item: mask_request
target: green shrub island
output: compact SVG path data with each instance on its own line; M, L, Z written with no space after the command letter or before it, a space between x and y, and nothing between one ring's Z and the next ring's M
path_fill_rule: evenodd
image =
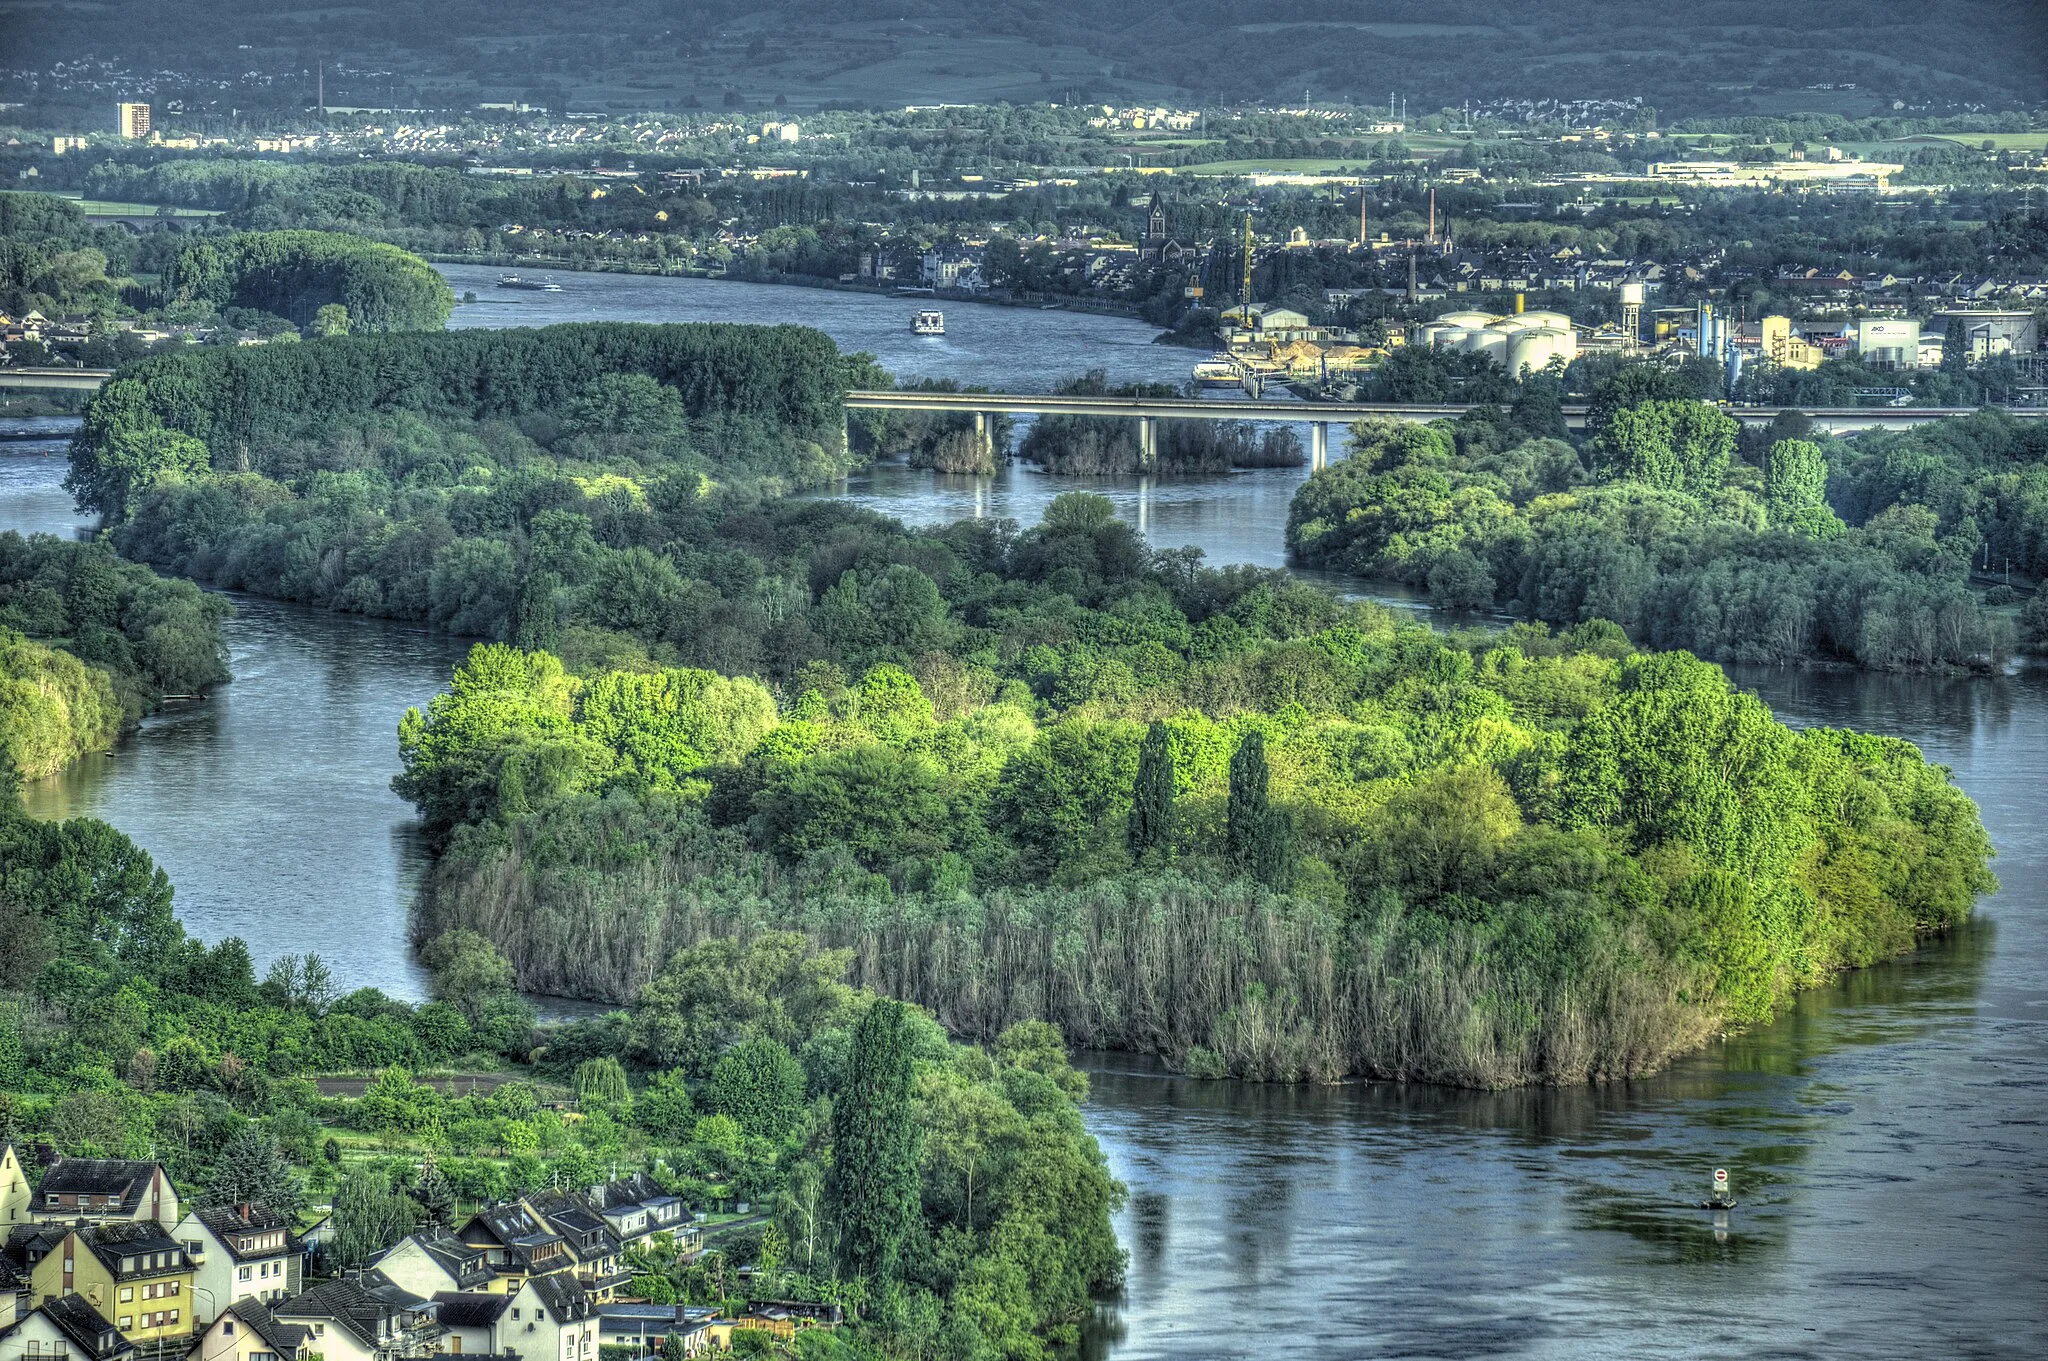
M1496 407L1425 427L1370 420L1353 427L1350 456L1311 478L1290 507L1287 546L1301 563L1407 582L1454 610L1501 610L1559 626L1612 619L1640 643L1726 660L1785 662L1830 659L1876 668L1993 666L2013 644L2048 645L2048 611L2012 609L2013 591L1981 596L1971 585L1972 567L2037 579L2048 567L2048 429L1993 412L1843 441L1814 434L1801 416L1746 436L1729 415L1690 398L1654 394L1628 371L1610 387L1646 387L1651 393L1595 394L1591 439L1579 450Z

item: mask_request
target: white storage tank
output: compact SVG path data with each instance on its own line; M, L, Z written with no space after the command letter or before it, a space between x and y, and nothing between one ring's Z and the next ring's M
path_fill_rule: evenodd
M1488 355L1505 366L1511 337L1509 332L1490 327L1485 329L1469 332L1464 347L1468 352Z
M1561 358L1567 365L1576 357L1576 335L1571 330L1552 327L1536 327L1519 331L1509 338L1505 367L1510 375L1518 377L1525 371L1540 371L1546 368L1554 358Z
M1434 329L1435 333L1432 342L1437 349L1462 349L1470 332L1462 327L1450 326L1439 326Z
M1570 331L1573 323L1569 317L1555 312L1538 311L1520 314L1518 318L1527 325L1566 331Z
M1440 324L1468 329L1482 328L1502 319L1495 314L1469 310L1446 314L1436 320Z

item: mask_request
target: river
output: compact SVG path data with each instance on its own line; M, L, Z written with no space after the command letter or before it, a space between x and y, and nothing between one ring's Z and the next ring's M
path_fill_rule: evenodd
M1127 1288L1090 1330L1084 1352L1099 1358L1438 1356L2037 1356L2048 1353L2048 1046L2048 840L2039 811L2048 761L2048 677L2038 670L1990 681L1739 671L1787 722L1851 725L1906 737L1953 770L1985 811L2004 885L1969 928L1919 954L1806 995L1780 1023L1710 1048L1656 1079L1589 1089L1479 1094L1380 1085L1314 1089L1190 1081L1126 1056L1094 1056L1089 1122L1132 1196L1117 1225L1132 1258ZM462 645L403 627L242 598L227 633L237 680L206 703L156 717L117 752L29 789L39 815L101 815L135 836L171 872L186 925L206 939L241 933L258 959L318 949L343 983L419 995L403 942L404 906L421 866L409 811L389 791L397 714L438 690ZM901 304L861 295L623 276L564 275L565 294L523 294L500 315L540 323L558 306L638 319L809 320L900 365L885 328ZM1214 560L1278 564L1281 523L1299 471L1267 471L1177 482L1094 482L1157 543L1196 543ZM1064 484L1018 469L994 479L953 479L893 468L851 479L838 493L922 524L980 512L1029 519ZM1054 379L1075 369L1070 348L1105 327L1103 362L1187 364L1187 352L1144 345L1149 329L1112 319L947 305L948 331L973 338L984 310L1044 342L1019 365ZM70 533L79 521L61 490L61 444L0 443L0 527ZM1694 1208L1713 1166L1729 1167L1741 1206L1721 1224Z

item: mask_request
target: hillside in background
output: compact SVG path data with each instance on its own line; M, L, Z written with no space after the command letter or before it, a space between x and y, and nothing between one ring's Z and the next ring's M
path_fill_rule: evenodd
M1220 103L1407 99L1411 115L1468 102L1641 100L1668 116L1816 111L1862 115L1894 107L1949 113L2037 105L2048 99L2048 8L2031 0L1955 0L1940 7L1886 0L1787 7L1663 0L1287 0L1250 7L1213 0L1169 0L1132 12L1069 0L802 0L756 5L729 0L629 0L589 7L541 0L369 0L353 5L289 6L262 0L218 0L202 8L166 0L9 2L1 96L37 110L94 109L116 98L180 99L191 109L286 110L314 103L314 70L324 64L329 104L456 106L503 99L592 112L955 102L1128 100Z

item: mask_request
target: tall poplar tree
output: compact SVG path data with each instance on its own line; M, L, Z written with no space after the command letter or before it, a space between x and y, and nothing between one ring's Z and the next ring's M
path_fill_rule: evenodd
M1143 864L1159 862L1171 855L1175 828L1175 767L1163 722L1153 720L1142 743L1127 827L1127 843L1133 861Z
M1230 760L1226 834L1226 853L1231 864L1242 869L1253 868L1257 843L1268 817L1268 792L1269 774L1262 733L1254 730L1243 738Z
M917 1212L919 1187L917 1131L911 1119L912 1063L908 1010L899 1002L882 1000L872 1004L855 1029L846 1077L833 1106L833 1170L844 1264L849 1273L887 1285L896 1281L901 1247Z

